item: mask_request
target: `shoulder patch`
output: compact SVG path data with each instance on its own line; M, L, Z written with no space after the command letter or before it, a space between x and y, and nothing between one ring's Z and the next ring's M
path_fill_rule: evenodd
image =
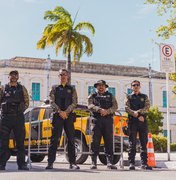
M145 94L140 94L143 96L140 98L144 98L144 101L148 96Z
M71 89L67 89L67 93L71 93L73 91Z
M142 97L140 99L141 102L144 102L145 99Z

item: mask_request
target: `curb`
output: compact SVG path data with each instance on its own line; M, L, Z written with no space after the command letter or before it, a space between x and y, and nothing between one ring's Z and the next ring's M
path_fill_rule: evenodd
M156 168L160 168L171 169L176 169L176 161L170 161L162 160L158 160L160 161L156 161ZM135 162L135 166L141 166L141 161L140 160L136 160ZM124 166L129 166L129 164L128 160L124 160L123 163Z

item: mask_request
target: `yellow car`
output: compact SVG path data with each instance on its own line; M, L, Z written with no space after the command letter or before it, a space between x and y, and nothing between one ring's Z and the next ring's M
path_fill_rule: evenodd
M31 111L31 138L30 145L31 158L32 162L41 162L47 154L47 150L49 146L51 134L52 126L50 120L52 109L49 105L45 105L37 107L28 110L25 114L25 123L26 133L25 142L26 154L28 150L29 138L29 116ZM89 112L86 106L79 106L75 111L77 117L74 124L75 128L75 139L76 161L77 164L83 164L87 159L90 152L91 137L90 123ZM119 116L114 116L114 149L116 153L120 151L120 118L122 118L122 122L123 126L127 126L127 117ZM58 149L58 153L63 153L66 155L66 159L68 160L67 153L67 138L63 132ZM15 141L14 138L13 133L11 133L11 138L9 144L10 151L10 155L16 155ZM100 148L100 153L99 158L102 163L106 165L106 160L105 156L102 152L104 151L104 142L102 137ZM114 165L118 162L120 158L120 154L116 154L114 157ZM123 149L126 150L128 145L123 140ZM122 131L123 137L125 136Z

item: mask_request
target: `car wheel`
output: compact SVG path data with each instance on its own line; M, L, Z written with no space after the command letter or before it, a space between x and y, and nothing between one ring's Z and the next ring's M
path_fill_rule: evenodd
M39 162L43 161L43 160L45 157L45 155L37 154L31 154L31 157L30 158L32 162Z
M88 156L88 154L81 154L80 151L81 153L81 149L82 147L82 152L88 152L88 148L85 143L80 140L79 138L75 137L75 148L76 162L78 164L82 164L87 160ZM67 161L69 161L68 154L69 153L66 153L66 157ZM67 144L66 147L66 152L68 148L67 149Z
M7 162L10 158L12 154L10 149L7 155Z
M107 165L107 163L106 156L104 155L99 155L99 159L102 164ZM113 158L113 163L114 165L117 164L120 159L120 155L114 155Z

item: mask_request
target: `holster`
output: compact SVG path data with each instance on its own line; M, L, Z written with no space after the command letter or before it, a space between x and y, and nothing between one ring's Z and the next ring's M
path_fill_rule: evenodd
M2 113L7 114L8 112L8 104L5 102L4 101L1 105Z
M90 116L89 119L90 123L95 124L97 123L98 119L92 116Z

